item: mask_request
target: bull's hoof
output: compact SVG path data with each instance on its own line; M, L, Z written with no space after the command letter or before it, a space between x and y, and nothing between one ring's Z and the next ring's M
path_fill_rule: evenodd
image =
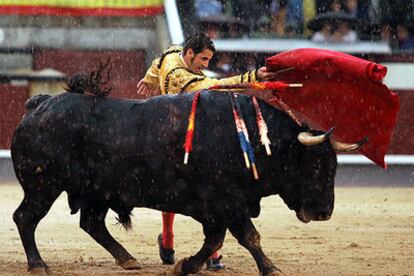
M183 273L182 268L184 261L187 261L188 259L189 258L185 258L183 259L178 261L174 266L172 270L171 275L178 276L185 275L187 275Z
M47 276L52 275L52 273L48 268L42 267L38 267L30 269L30 273L31 275L42 276Z
M131 259L124 262L117 261L117 264L126 270L138 270L142 268L142 266L138 263L136 259Z
M276 268L275 270L269 273L265 274L265 276L288 276L280 270ZM260 275L262 276L263 274L261 273Z

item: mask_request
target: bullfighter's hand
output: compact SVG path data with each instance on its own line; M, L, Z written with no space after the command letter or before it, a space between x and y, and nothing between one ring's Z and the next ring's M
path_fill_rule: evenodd
M161 93L159 86L146 83L145 83L142 78L138 83L137 86L137 92L138 96L140 96L146 98L157 95L160 95Z
M273 81L277 79L278 74L277 72L273 72L267 71L266 67L264 66L257 70L257 76L260 82L261 81Z

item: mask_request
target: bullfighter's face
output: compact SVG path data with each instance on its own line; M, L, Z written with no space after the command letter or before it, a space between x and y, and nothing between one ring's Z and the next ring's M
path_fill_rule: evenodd
M195 54L193 50L190 47L186 53L184 57L184 61L185 61L190 71L195 73L200 74L202 70L208 68L210 60L211 60L214 54L210 49L205 49L201 52L197 54Z

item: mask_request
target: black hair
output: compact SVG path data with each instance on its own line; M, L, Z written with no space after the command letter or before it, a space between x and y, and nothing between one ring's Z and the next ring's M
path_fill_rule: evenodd
M185 54L189 48L193 50L195 54L197 54L201 53L204 49L208 49L215 53L215 47L213 42L207 34L203 32L198 32L188 37L184 43L183 48L183 53Z

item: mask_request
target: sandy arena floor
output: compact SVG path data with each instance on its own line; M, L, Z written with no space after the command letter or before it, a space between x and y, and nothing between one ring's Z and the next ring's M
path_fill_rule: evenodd
M286 207L278 196L263 199L261 216L254 222L262 237L262 246L273 262L288 275L414 275L414 188L367 188L341 187L336 189L336 205L332 220L325 222L314 222L303 224L297 220L295 214ZM55 275L165 275L171 267L160 264L156 237L161 228L161 217L159 212L146 209L135 209L133 220L134 227L132 231L126 232L115 224L114 213L108 213L107 224L111 232L141 263L143 268L137 271L126 271L114 264L113 258L78 227L79 214L70 216L65 193L55 203L47 216L42 220L37 229L37 243L41 254ZM26 273L26 257L15 225L11 217L22 198L22 189L15 183L0 183L0 275L21 275ZM234 238L228 233L222 251L223 261L227 267L224 271L216 273L203 270L196 275L258 275L258 271L252 258L245 249L238 245ZM176 256L180 259L196 252L201 245L203 238L200 224L187 217L176 216Z

